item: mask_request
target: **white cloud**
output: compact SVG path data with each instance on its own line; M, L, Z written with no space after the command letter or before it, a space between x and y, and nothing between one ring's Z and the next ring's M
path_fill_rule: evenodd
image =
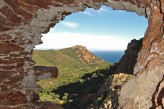
M61 24L68 27L73 28L79 27L80 25L78 23L74 22L70 22L62 21Z
M45 34L43 38L42 37L43 42L44 43L36 47L36 49L57 49L69 47L76 45L82 45L87 47L88 49L93 50L125 50L127 46L128 42L130 42L130 39L126 39L116 36L103 36L87 34L72 33L66 32L62 32L60 33L51 33Z
M93 14L91 10L86 10L82 12L80 12L80 13L90 16L95 16L94 13Z
M110 12L106 7L102 6L99 10L95 11L100 14L104 12L106 13L110 13Z
M96 10L95 10L92 8L88 8L84 11L80 13L90 16L95 17L97 14L102 15L102 13L110 13L109 8L104 6L103 5L100 9Z

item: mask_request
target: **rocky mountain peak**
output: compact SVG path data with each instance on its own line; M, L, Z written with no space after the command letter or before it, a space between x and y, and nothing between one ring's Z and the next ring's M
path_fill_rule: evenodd
M104 60L97 56L92 53L90 53L92 52L88 50L85 46L79 45L75 45L75 46L64 49L62 49L62 53L63 52L70 54L70 56L78 57L77 58L77 59L87 64L93 64L98 63L96 64L104 62Z

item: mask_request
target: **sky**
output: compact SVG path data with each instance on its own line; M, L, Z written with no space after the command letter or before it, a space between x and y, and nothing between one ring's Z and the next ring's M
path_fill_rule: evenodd
M112 10L111 8L104 6L102 6L99 10L95 10L91 8L87 8L85 11L81 12L74 13L66 17L65 18L64 20L59 22L55 27L51 28L49 32L47 34L43 34L42 40L44 44L38 45L37 45L35 49L58 49L65 48L73 46L78 45L86 46L89 50L94 51L100 50L105 51L113 51L124 50L127 48L127 44L133 39L139 39L143 37L147 28L148 24L147 19L142 16L138 16L136 13L132 12L128 12L120 10Z

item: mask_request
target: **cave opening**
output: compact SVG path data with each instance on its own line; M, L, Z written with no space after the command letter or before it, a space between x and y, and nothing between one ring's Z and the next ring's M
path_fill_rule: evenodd
M48 72L52 71L51 68L57 67L59 74L57 78L52 79L42 80L37 83L44 89L40 95L42 101L50 101L54 102L58 104L62 104L66 108L70 108L70 105L73 105L74 101L79 103L79 101L74 100L73 97L77 98L76 94L79 92L71 92L69 87L75 87L79 88L79 83L81 84L85 81L87 81L82 78L89 78L94 79L88 82L88 81L84 84L88 84L94 80L98 78L91 78L94 75L98 76L102 75L109 76L106 72L106 69L112 66L102 62L102 66L94 66L93 63L96 58L94 56L94 59L88 58L88 60L91 59L92 65L88 64L89 65L84 66L73 60L75 59L80 60L82 64L83 62L87 65L86 61L81 61L85 57L81 58L79 52L83 52L77 50L89 50L90 54L88 55L92 55L92 53L97 56L108 62L117 63L125 53L124 52L127 48L128 44L132 40L127 55L130 61L133 60L132 62L128 63L129 65L126 64L120 65L122 67L116 72L133 73L133 70L136 60L131 59L133 58L137 59L138 53L142 46L142 39L144 36L148 23L146 18L137 15L136 13L123 11L116 11L104 5L103 4L99 10L95 10L91 8L87 8L82 12L73 13L60 22L46 34L43 34L43 39L42 37L43 44L36 46L34 50L33 56L33 60L36 62L36 66L34 66L34 70L43 70L43 72ZM105 69L100 69L103 65L107 65ZM128 65L132 69L124 70ZM88 70L89 66L93 73L89 74L90 70ZM84 70L82 75L80 74L80 70ZM134 49L135 54L131 54L131 53ZM103 73L98 74L97 72L105 72L105 74ZM109 72L114 73L116 69ZM74 79L70 79L74 76ZM95 70L91 69L94 67ZM70 57L73 59L71 61ZM91 93L96 93L95 91ZM122 60L124 61L124 57ZM115 65L112 67L116 67ZM71 74L69 75L65 73ZM106 78L102 78L105 80Z
M57 50L74 46L79 45L84 46L91 52L96 54L107 61L112 63L119 62L120 59L124 53L124 52L127 48L128 42L129 44L132 39L140 40L138 39L143 38L147 27L148 27L148 22L146 18L142 16L138 16L136 13L124 11L125 10L114 10L111 8L104 5L103 4L99 10L95 10L92 8L86 8L85 11L81 12L72 13L71 15L66 16L66 18L55 25L55 27L50 29L50 30L47 34L43 34L42 40L43 42L44 43L36 46L35 47L36 50L44 50L48 49ZM103 57L103 54L99 52L102 51L116 51L121 52L119 56L113 57L118 53L111 52L112 55L109 55L110 59L109 59L104 55Z

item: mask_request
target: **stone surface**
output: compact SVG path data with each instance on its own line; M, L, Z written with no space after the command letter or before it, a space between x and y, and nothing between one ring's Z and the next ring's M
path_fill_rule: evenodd
M147 17L149 25L144 37L141 50L138 55L137 61L134 68L134 73L136 77L128 82L122 89L121 93L122 93L120 100L120 107L126 109L130 106L136 109L141 108L139 109L145 108L161 106L161 99L158 95L163 96L163 83L158 87L159 82L161 81L164 74L163 72L164 56L164 19L164 4L163 0L43 0L0 0L0 44L1 48L0 53L0 71L0 94L1 92L0 98L3 97L2 93L6 93L5 101L0 101L0 108L5 109L9 109L14 108L19 109L27 108L29 109L33 107L38 108L38 106L33 104L29 105L33 99L33 95L39 92L37 85L35 84L36 80L33 68L34 64L31 58L33 48L38 44L42 44L41 38L43 33L47 33L50 29L52 27L61 20L63 20L65 16L75 12L83 11L87 7L91 7L95 9L99 9L102 4L103 4L118 10L121 9L129 11L135 12L140 15ZM14 97L17 91L19 96L14 103L10 97ZM128 95L123 93L128 92ZM22 104L22 98L24 105ZM17 104L19 104L20 101L21 106ZM154 79L151 77L156 77ZM133 87L132 89L129 87ZM157 95L154 93L158 93ZM145 102L138 102L143 101Z
M87 108L91 109L89 108L98 109L117 109L119 105L118 100L120 94L120 90L123 85L131 78L133 77L133 76L129 74L119 73L117 74L113 74L109 76L110 77L105 80L105 81L98 89L95 93L91 93L86 95L81 101L82 102L81 104L82 106L89 102L90 101L94 101L93 104L95 105L89 105L92 106ZM100 98L103 99L102 104L98 103L100 102L99 100Z
M139 51L141 50L142 44L143 39L137 40L136 41L135 39L131 41L128 45L127 50L126 50L124 55L123 56L120 60L118 66L118 68L116 72L121 72L129 74L133 74L134 67L137 61Z
M133 76L129 74L119 73L118 74L114 74L109 77L102 86L100 90L98 90L102 92L101 93L108 91L106 92L108 92L108 96L107 97L104 101L101 107L101 109L117 109L119 105L118 101L120 100L118 99L120 94L121 87L131 78L133 77Z
M58 74L58 70L57 67L43 66L34 66L35 75L36 77L36 81L42 80L45 79L53 78L57 78Z
M164 66L162 65L163 66L156 67L152 70L148 70L141 72L141 74L133 78L125 84L122 88L120 96L120 109L122 108L131 109L140 109L144 108L147 109L151 107L154 107L151 109L153 109L158 106L162 106L162 100L164 95L163 91L163 87L164 87L162 83L163 79L164 69L163 71ZM160 88L158 84L162 85L160 86ZM155 94L158 93L158 95ZM153 104L152 102L153 100Z
M160 82L159 82L156 88L156 90L153 95L152 97L152 101L153 103L151 109L155 108L159 109L157 108L161 109L159 108L164 108L164 75L162 79Z

